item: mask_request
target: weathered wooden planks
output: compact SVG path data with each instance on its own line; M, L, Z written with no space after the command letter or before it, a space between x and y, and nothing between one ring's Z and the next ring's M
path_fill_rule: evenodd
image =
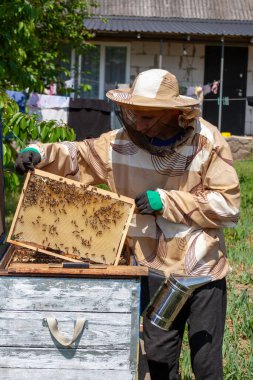
M115 370L120 369L129 369L129 350L123 350L100 350L99 348L87 350L81 349L71 349L67 348L63 349L54 349L44 348L30 349L14 347L0 347L0 367L19 368L31 368L38 369L42 368L46 369L55 368L69 369L73 368L94 370L99 369Z
M2 277L0 289L0 310L17 310L22 311L40 310L47 311L98 312L127 313L131 312L131 308L132 298L131 300L132 291L136 289L137 285L137 280L123 280L110 279L106 280L102 279L86 279L36 278L31 278L27 277L22 279L13 277Z
M62 276L67 275L79 277L83 276L102 277L110 277L115 276L123 277L146 276L148 275L148 268L140 266L122 266L124 265L116 266L108 266L105 268L92 269L94 268L86 269L81 269L59 268L50 267L45 264L28 264L14 263L10 263L7 268L9 274L13 274L26 275L28 274L33 275Z
M0 378L7 380L43 380L47 378L66 380L99 380L103 379L118 380L136 380L137 366L137 349L139 341L139 315L140 281L136 278L117 279L113 278L57 278L0 276ZM59 331L69 339L73 335L74 321L78 318L84 318L89 322L74 345L69 348L64 348L50 335L46 321L46 317L55 317L58 321Z
M55 369L33 369L25 368L27 369L7 368L1 368L1 375L3 380L30 380L28 379L37 380L46 379L50 378L54 380L132 380L136 377L127 370L118 369L117 371L113 370L104 370L100 369L92 370L79 370L75 368L71 369L63 369L59 368Z
M44 311L36 312L21 312L5 311L0 314L1 323L0 326L0 346L11 346L15 340L17 347L30 348L40 348L43 341L43 347L51 348L55 346L60 346L51 336L46 321L46 317L55 317L58 322L59 331L64 335L69 338L73 335L74 323L78 317L86 320L85 328L78 343L78 349L94 349L95 346L105 350L113 348L117 350L130 349L130 345L129 336L131 332L131 314L121 314L120 319L117 313L99 313L69 312L61 312L57 311L51 312Z

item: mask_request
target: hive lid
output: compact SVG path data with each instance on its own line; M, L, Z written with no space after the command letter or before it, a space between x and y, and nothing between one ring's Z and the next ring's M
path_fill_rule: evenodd
M2 156L3 158L2 149L2 127L0 122L0 243L2 243L5 237L5 224L4 199L4 192L3 173L3 163Z

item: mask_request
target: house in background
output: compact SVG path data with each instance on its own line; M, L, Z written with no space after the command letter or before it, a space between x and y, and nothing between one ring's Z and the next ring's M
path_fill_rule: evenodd
M253 96L253 4L252 0L132 0L125 1L118 0L101 0L99 7L94 10L95 16L85 21L85 26L96 35L93 42L97 46L90 49L84 57L78 56L72 51L72 66L77 65L78 71L77 85L83 82L91 84L92 88L90 92L83 93L83 97L105 99L105 92L117 86L129 85L139 72L152 68L160 68L170 71L176 75L179 81L181 93L193 96L203 97L203 117L219 127L221 131L230 133L234 135L253 135L253 108L248 104L247 97ZM107 18L105 22L101 17Z

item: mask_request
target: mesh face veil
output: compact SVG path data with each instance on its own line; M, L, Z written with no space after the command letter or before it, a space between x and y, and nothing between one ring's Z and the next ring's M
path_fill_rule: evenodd
M116 114L120 121L122 126L126 131L131 140L138 146L152 154L156 155L163 156L169 153L174 146L183 143L192 134L194 127L194 119L200 115L200 109L197 107L187 107L180 109L182 112L178 119L178 125L186 131L181 138L177 142L172 145L159 147L151 144L150 140L147 136L142 133L137 131L135 127L136 125L136 117L134 108L123 107L117 107ZM166 128L166 125L163 126Z

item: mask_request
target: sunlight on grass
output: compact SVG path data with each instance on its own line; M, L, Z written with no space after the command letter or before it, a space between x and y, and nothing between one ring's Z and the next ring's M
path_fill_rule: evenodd
M253 351L252 347L253 335L253 257L252 253L253 249L252 226L253 204L253 160L236 161L235 166L240 180L241 192L241 206L240 221L235 229L229 229L225 230L225 236L230 264L233 270L231 274L227 277L228 291L227 322L225 331L223 348L224 356L224 380L252 380L253 376ZM189 349L187 338L187 332L185 332L181 357L181 372L182 380L194 380L194 377L191 370Z

